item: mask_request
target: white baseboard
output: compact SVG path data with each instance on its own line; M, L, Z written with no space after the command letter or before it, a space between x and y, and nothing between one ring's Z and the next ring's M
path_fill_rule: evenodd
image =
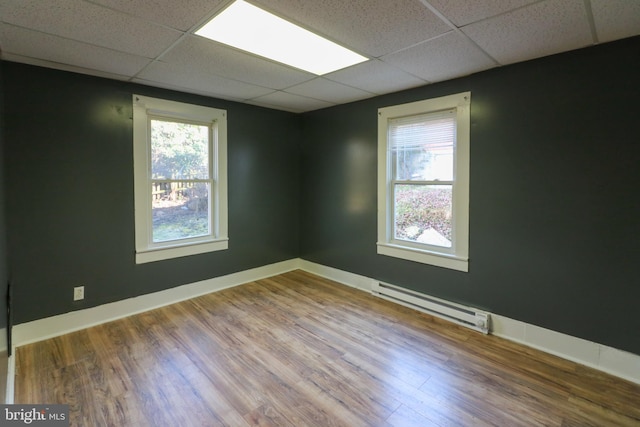
M375 279L300 259L292 259L286 261L177 287L162 291L99 306L20 324L13 327L13 348L79 330L195 297L297 269L303 270L370 293ZM635 383L640 384L640 356L600 344L581 339L495 314L491 314L492 322L492 334L602 371ZM7 397L13 399L13 369L7 382ZM12 355L9 362L11 370Z
M492 334L560 357L607 373L635 383L640 384L640 356L638 355L575 337L495 314L491 314ZM364 291L371 292L374 279L303 260L300 261L300 268L312 273Z
M300 259L299 262L299 268L315 275L329 279L342 284L362 290L367 292L371 292L374 279L341 270L334 268L311 262L306 260Z
M12 353L8 358L7 377L6 381L5 404L13 404L14 402L15 373L15 353Z
M640 384L640 356L635 354L551 330L498 315L492 313L492 334L560 357L613 375L635 383Z
M4 397L5 401L3 403L12 405L14 397L14 382L15 362L14 361L13 354L7 357L6 361L7 365L5 382L0 380L0 384L5 384L5 393ZM0 360L4 360L4 358L8 353L7 328L0 328ZM5 374L4 369L0 369L3 374Z
M90 327L192 298L286 272L299 268L299 259L293 259L277 263L223 276L192 283L161 291L98 306L19 324L13 326L12 333L13 348L17 347Z
M20 324L12 326L12 354L8 359L8 366L5 403L10 404L14 403L15 372L15 348L20 346L54 337L157 308L206 294L286 272L300 268L300 259L293 259L277 263L177 287L145 295L98 306ZM4 338L4 347L7 348L5 331L0 338L0 346Z

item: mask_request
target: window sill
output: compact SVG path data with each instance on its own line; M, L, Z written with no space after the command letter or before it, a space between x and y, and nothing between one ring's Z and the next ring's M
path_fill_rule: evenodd
M136 255L136 264L140 264L181 257L229 249L228 248L228 238L223 239L214 240L201 243L178 246L174 246L141 250L137 250Z
M450 269L464 272L468 272L468 258L457 257L453 255L445 254L387 243L377 243L377 253L381 255L385 255L421 263Z

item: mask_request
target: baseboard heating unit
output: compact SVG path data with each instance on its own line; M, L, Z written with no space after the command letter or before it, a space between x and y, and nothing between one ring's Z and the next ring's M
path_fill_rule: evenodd
M490 328L490 314L476 309L437 298L396 286L376 281L372 286L372 293L377 296L405 306L425 312L434 316L439 317L481 332L488 335Z

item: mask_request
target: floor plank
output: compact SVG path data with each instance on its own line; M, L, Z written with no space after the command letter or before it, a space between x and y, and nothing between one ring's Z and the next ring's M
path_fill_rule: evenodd
M72 426L331 426L591 426L640 426L640 386L496 337L481 334L302 271L293 271L16 349L15 403L69 403Z

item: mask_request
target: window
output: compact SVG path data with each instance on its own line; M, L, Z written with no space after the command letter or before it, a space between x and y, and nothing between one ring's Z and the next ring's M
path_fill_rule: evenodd
M378 109L379 170L378 211L378 253L386 255L461 271L468 271L469 142L470 116L470 92Z
M227 226L226 144L226 111L212 108L134 95L133 101L136 251L136 263L143 263L219 250L228 249Z

